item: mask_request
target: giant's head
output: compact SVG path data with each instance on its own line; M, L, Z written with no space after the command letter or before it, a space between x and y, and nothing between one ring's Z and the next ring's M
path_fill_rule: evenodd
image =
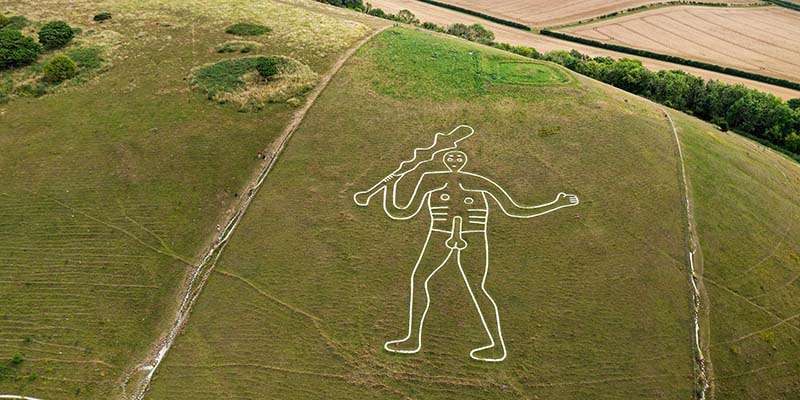
M452 150L445 153L443 157L443 161L449 171L454 172L458 172L462 170L465 165L467 161L467 157L465 153L461 151L456 150Z

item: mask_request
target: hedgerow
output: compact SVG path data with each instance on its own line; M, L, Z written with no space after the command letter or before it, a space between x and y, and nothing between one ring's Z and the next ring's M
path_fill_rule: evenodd
M695 116L718 125L723 130L730 129L778 149L800 161L797 136L800 129L800 109L794 109L786 102L773 95L739 85L732 85L713 80L708 81L682 71L663 71L653 72L644 67L639 60L626 59L614 60L608 57L590 57L574 51L556 51L545 54L542 59L558 63L574 71Z
M472 10L447 3L431 0L419 0L419 1L444 8L450 9L474 16L504 25L528 31L533 30L529 26L516 22L500 18Z

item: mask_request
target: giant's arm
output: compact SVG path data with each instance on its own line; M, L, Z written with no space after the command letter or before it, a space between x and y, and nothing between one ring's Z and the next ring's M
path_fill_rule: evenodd
M398 198L398 185L401 179L394 179L390 184L385 186L383 190L382 201L383 208L386 214L391 218L397 220L404 220L411 219L419 213L423 206L429 193L434 190L435 181L432 177L432 173L424 173L418 180L410 197L405 204L397 204Z
M519 218L531 218L540 216L557 210L563 208L574 206L579 204L578 196L563 193L559 193L553 201L537 205L529 206L522 205L516 202L500 185L489 179L479 175L470 173L463 173L470 177L467 184L470 186L475 185L474 190L480 190L490 195L498 204L503 212L510 217Z

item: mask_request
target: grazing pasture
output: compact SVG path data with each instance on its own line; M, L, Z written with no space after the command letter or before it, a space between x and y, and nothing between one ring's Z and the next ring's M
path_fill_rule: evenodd
M800 13L780 7L736 8L697 7L681 6L664 8L638 13L572 28L565 31L576 36L667 54L795 81L800 80L800 47L797 42L800 37Z
M357 13L352 21L317 3L298 1L296 6L270 1L228 1L224 7L166 1L137 1L14 0L2 2L3 13L36 21L62 19L83 30L75 42L97 37L116 38L106 49L104 70L39 97L20 95L0 105L0 355L0 394L24 395L44 399L111 399L120 396L125 373L137 367L170 323L178 288L232 203L239 197L242 186L259 162L259 154L287 124L296 108L284 102L268 103L258 112L243 113L232 105L220 105L190 85L191 69L242 54L218 54L216 47L237 37L224 32L227 27L243 20L267 24L273 31L261 36L247 36L260 44L252 53L300 58L317 74L323 74L340 52L371 29ZM64 49L84 63L92 60L90 51ZM113 17L99 24L92 17L104 10ZM22 79L15 70L2 79Z
M618 1L606 0L567 0L563 1L539 0L441 0L441 2L450 4L509 20L518 22L538 28L576 22L640 6L663 3L663 0L622 0ZM703 0L708 3L749 4L755 2L751 0Z
M575 75L555 65L529 60L459 40L407 29L391 29L366 44L333 79L292 138L223 253L185 329L153 380L151 399L286 398L323 399L483 399L556 398L561 399L690 398L693 389L690 288L684 256L684 216L675 142L665 116L652 104ZM419 355L392 355L382 349L383 342L401 336L406 328L409 275L425 238L427 223L423 214L413 221L390 221L376 203L367 208L357 207L352 196L392 170L416 147L430 144L433 134L467 122L477 131L462 144L469 157L468 169L495 179L525 205L548 202L560 191L574 192L583 199L581 205L534 219L514 219L494 213L489 236L492 265L487 283L500 308L509 358L500 364L471 361L469 351L487 340L456 265L449 263L431 280L432 303ZM425 172L440 167L436 162L423 165Z

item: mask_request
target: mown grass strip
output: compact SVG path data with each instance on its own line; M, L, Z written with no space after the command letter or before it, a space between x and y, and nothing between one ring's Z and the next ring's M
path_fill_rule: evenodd
M446 3L433 0L417 0L419 1L440 7L449 9L471 15L504 25L527 31L532 31L532 28L526 25L517 22L504 19L469 9Z
M559 39L615 51L628 54L660 60L676 64L684 65L744 78L796 90L800 90L800 83L732 68L660 53L625 46L602 42L596 40L583 38L559 32L544 29L539 32L543 35L553 37Z

